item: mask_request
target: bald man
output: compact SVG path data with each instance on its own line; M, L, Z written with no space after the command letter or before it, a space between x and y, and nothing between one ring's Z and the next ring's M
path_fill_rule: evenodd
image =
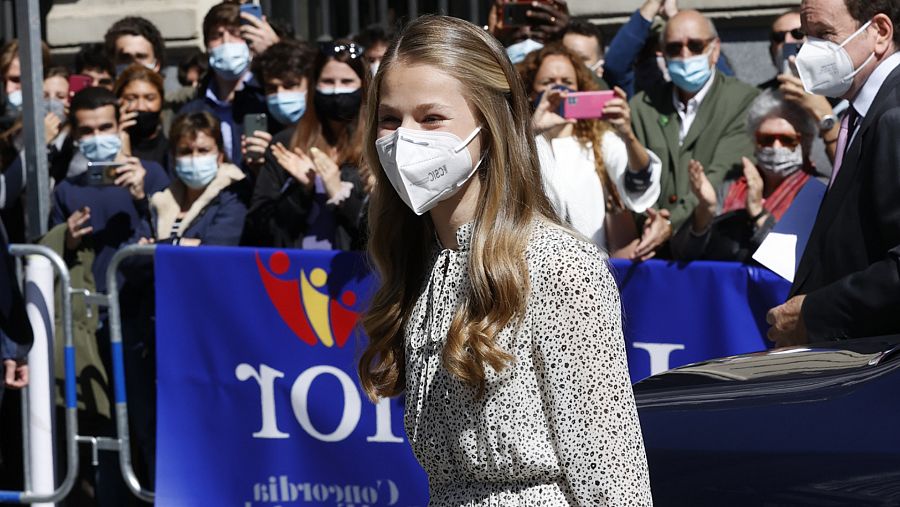
M661 183L662 190L657 207L670 213L668 229L648 244L640 245L639 249L659 248L690 215L698 201L691 191L688 166L694 160L701 164L712 184L718 186L731 169L740 170L742 156L752 156L754 149L753 143L745 128L747 109L758 92L754 87L722 74L714 68L720 53L720 40L712 22L696 10L684 10L670 19L661 35L661 45L672 82L638 94L631 100L633 128L641 143L648 149L659 155L663 163ZM651 218L659 215L651 212Z

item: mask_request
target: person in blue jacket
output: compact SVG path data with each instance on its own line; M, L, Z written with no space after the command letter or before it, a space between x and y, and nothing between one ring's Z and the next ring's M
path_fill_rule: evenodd
M67 226L65 248L67 254L76 251L83 241L90 241L95 253L92 270L98 292L106 292L106 270L115 252L132 238L140 225L143 208L147 207L147 196L165 188L169 182L164 170L159 164L134 157L123 151L118 120L118 101L113 92L101 87L91 87L81 91L72 98L70 109L70 120L75 150L69 155L68 174L53 190L50 228L65 222ZM105 179L90 163L116 164L105 169Z
M174 121L170 131L172 154L176 178L168 188L154 194L150 197L148 229L142 231L141 243L165 243L187 246L210 245L237 246L240 240L251 190L248 178L238 167L228 162L223 146L219 121L207 111L178 116Z

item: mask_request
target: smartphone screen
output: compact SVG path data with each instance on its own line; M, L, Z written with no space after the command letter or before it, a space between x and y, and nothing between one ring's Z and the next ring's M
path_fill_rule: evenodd
M118 177L117 169L125 164L118 162L93 162L89 161L87 165L87 184L93 186L106 186L115 185L115 181Z
M569 93L563 103L563 117L569 119L598 119L603 117L602 111L606 103L616 97L614 91L589 91L587 92L575 92Z
M502 23L503 27L518 27L528 25L530 20L527 15L527 12L532 9L531 4L529 3L509 3L502 6Z

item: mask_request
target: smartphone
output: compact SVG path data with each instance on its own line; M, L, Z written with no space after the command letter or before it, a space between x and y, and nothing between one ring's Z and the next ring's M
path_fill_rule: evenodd
M87 166L87 183L91 186L105 186L114 185L115 181L118 177L117 169L125 164L121 162L96 162L88 161Z
M519 3L521 2L502 4L501 16L503 28L512 27L517 27L526 26L530 24L531 19L527 16L527 12L532 9L531 2Z
M780 69L783 74L791 74L798 76L796 68L792 66L789 59L791 56L796 57L803 43L795 42L793 43L785 43L783 46L783 57L784 55L783 69Z
M268 131L268 121L266 113L259 113L257 114L248 114L244 116L243 122L244 136L252 136L255 131Z
M586 92L575 92L569 93L563 102L563 117L567 119L598 119L603 117L602 111L607 102L615 98L615 91L588 91Z
M93 80L91 76L84 75L78 74L74 74L69 76L68 80L69 84L69 95L71 99L74 95L84 89L92 86Z
M242 4L240 7L240 12L246 12L258 19L262 19L262 13L261 6L257 4L251 3L246 4ZM243 19L240 20L240 24L243 25L249 24L250 23Z

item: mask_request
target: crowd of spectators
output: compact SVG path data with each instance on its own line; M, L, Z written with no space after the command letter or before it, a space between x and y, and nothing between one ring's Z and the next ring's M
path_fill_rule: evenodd
M242 11L238 1L225 1L211 8L202 22L204 50L177 63L178 89L165 88L166 48L159 29L142 17L126 17L111 25L100 43L83 45L70 69L54 65L45 45L44 118L52 199L47 244L56 245L64 259L91 272L91 290L106 292L106 269L114 253L129 244L218 245L313 249L365 250L368 199L375 180L361 158L367 86L395 34L377 25L345 39L314 43L295 37L292 29ZM491 8L488 29L505 45L535 106L532 121L546 191L562 219L613 257L733 260L746 262L809 178L828 178L842 105L805 92L784 46L804 40L797 9L785 13L772 24L770 53L780 75L757 87L734 78L713 20L694 10L679 10L675 0L646 0L607 43L596 25L570 18L564 1L536 2L524 25L504 26L501 0ZM25 242L25 171L22 138L22 81L17 42L13 39L0 48L0 78L3 82L0 127L0 197L4 242ZM146 285L122 280L123 311L147 320L125 336L133 360L152 373L152 319ZM615 93L598 118L566 119L559 111L569 92L611 90ZM97 343L104 343L105 314L96 321ZM152 473L152 451L146 447L144 473ZM110 496L103 504L119 506L122 497ZM150 271L152 267L135 265L128 269Z

